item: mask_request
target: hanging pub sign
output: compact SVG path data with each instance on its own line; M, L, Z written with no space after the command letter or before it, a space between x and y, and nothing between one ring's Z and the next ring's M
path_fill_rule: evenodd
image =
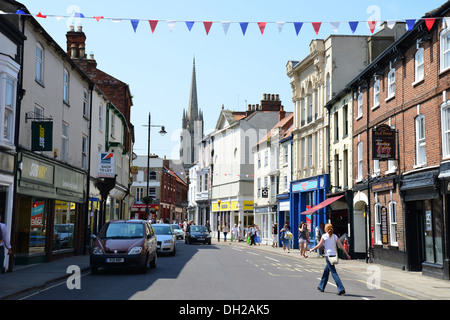
M32 151L52 151L53 149L52 143L53 127L53 122L49 121L33 121L31 126L32 130Z
M383 124L378 126L372 130L372 156L373 160L393 160L396 158L395 155L395 130L388 125Z

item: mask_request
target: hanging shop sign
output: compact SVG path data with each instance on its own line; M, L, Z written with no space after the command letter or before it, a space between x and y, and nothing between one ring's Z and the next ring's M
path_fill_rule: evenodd
M52 151L53 149L52 143L53 129L53 122L49 121L32 121L32 151Z
M372 130L372 154L373 160L382 160L380 161L389 160L394 160L396 157L395 150L395 130L385 124L381 124L383 125L378 126Z

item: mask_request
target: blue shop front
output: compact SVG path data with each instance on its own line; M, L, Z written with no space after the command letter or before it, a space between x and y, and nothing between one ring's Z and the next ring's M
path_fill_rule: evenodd
M291 182L290 191L290 227L293 234L295 249L299 248L298 239L298 229L300 222L306 222L310 236L310 246L311 246L316 244L315 235L315 228L321 223L327 223L327 209L326 207L316 210L314 214L307 215L301 214L326 200L326 194L328 193L329 185L329 175L325 174L310 178L308 178ZM280 217L280 229L282 226Z

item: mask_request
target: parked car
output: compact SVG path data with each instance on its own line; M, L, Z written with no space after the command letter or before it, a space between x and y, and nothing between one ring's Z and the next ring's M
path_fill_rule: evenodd
M209 244L211 244L211 238L210 234L205 226L193 225L191 225L189 229L189 230L186 231L185 238L185 243L201 242Z
M157 253L168 253L173 256L176 252L176 237L173 231L173 225L169 224L152 224L154 230L156 235L157 241Z
M182 228L177 224L172 224L172 227L177 239L183 239L184 237L184 232Z
M155 268L157 260L157 240L153 228L150 223L144 220L119 220L107 222L103 227L97 236L91 236L95 239L90 256L90 267L93 274L97 273L99 268L136 267L143 273L147 272L149 267Z

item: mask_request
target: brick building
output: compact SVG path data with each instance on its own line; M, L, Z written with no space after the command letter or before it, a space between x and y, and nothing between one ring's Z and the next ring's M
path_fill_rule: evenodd
M425 274L441 278L449 278L448 263L448 210L447 189L443 188L450 171L446 171L450 154L447 150L448 112L447 92L450 82L450 54L447 49L450 43L450 26L441 18L449 16L450 2L428 13L417 21L413 29L407 32L390 46L347 85L353 90L353 185L355 210L366 211L367 252L370 259L382 263L394 264L411 271L421 271ZM377 141L381 130L391 139ZM377 160L390 153L392 160Z

